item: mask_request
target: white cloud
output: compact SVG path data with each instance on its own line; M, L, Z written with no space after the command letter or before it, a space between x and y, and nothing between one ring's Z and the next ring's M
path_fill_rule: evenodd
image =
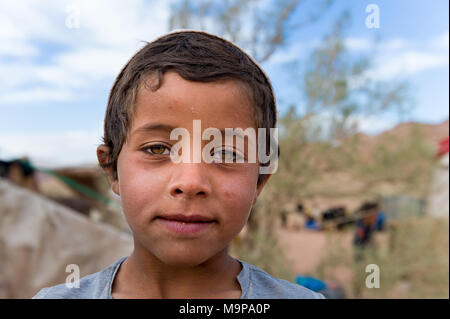
M404 49L409 45L407 41L403 39L396 38L396 39L387 40L387 41L380 43L380 51L388 51L399 50Z
M404 39L399 38L395 38L387 40L380 42L376 42L369 38L357 37L349 37L344 40L344 44L347 49L351 51L379 51L381 52L399 50L404 49L410 44Z
M0 103L21 103L28 102L26 103L35 102L39 102L44 101L48 102L57 101L67 101L73 98L73 92L66 90L58 90L51 88L47 88L20 89L2 94L0 97Z
M101 46L128 48L136 49L136 44L140 41L145 41L152 40L156 37L167 31L167 23L170 12L169 9L170 1L153 1L150 3L142 0L120 1L113 1L105 0L97 1L83 0L85 1L75 2L75 6L79 6L80 18L80 31L85 30L85 35L87 35L92 42L97 43Z
M0 90L0 101L14 103L65 100L70 97L79 96L79 90L97 85L103 80L111 82L129 58L143 45L142 41L150 41L166 32L170 2L134 0L130 1L91 1L85 0L68 2L56 1L34 1L24 2L7 0L0 3L0 80L3 84ZM65 25L73 7L77 9L80 24L78 29L70 29Z
M64 10L62 1L57 2L48 0L44 1L25 1L5 0L0 3L0 39L10 39L26 41L42 39L60 42L67 40L63 31L64 21L59 19Z
M33 56L37 55L39 51L37 47L25 42L19 41L14 41L10 40L12 41L1 41L0 44L0 56L11 56L15 57L20 56Z
M345 39L344 44L346 48L352 51L355 50L355 51L359 51L361 50L365 51L369 50L374 47L374 46L373 42L368 40L367 38L349 37Z
M23 97L19 100L15 101L8 97L13 97L14 92L19 92L26 93L35 89L51 91L59 91L64 90L69 91L73 94L80 88L90 84L83 75L71 73L63 68L55 65L40 65L27 62L17 62L0 63L0 79L2 82L0 89L0 100L8 100L9 103L19 103L25 101L26 97ZM30 98L28 101L32 101Z
M87 164L96 164L96 149L97 145L101 144L101 130L96 131L36 132L2 132L0 135L0 158L9 159L27 156L34 164L44 166L67 166Z
M74 76L78 76L90 80L112 77L116 76L120 71L120 70L134 53L134 50L121 49L111 50L107 48L77 48L76 50L60 55L55 58L55 64L61 69Z
M289 62L294 61L304 56L305 48L306 47L302 44L300 43L296 43L292 45L281 49L275 52L274 54L266 64L267 65L272 65L285 63Z
M432 39L432 41L431 41L433 46L439 49L444 49L448 50L449 48L449 33L448 31Z
M381 117L373 116L364 116L360 115L362 116L357 116L352 119L352 123L357 123L359 130L364 133L370 135L375 135L392 128L399 123L392 118Z
M425 40L420 43L400 38L392 38L378 43L367 38L357 37L350 37L345 40L345 46L351 51L360 51L371 54L374 59L374 65L372 69L367 72L367 76L375 80L389 80L401 77L409 77L415 74L426 70L445 67L449 65L448 49L449 45L449 34L448 31L436 36Z
M448 53L439 53L415 51L403 51L397 54L383 55L378 58L376 66L366 74L371 78L378 80L388 80L400 77L408 77L416 73L426 70L441 67L448 67L449 61Z
M59 88L67 88L74 89L79 87L83 87L90 84L85 79L82 74L74 74L74 72L69 72L69 70L60 66L54 65L48 65L42 66L36 65L32 65L28 67L28 72L32 83L42 83L47 84L56 89ZM95 70L93 68L91 71Z
M409 77L417 73L434 68L449 67L448 49L449 33L446 32L438 36L423 41L427 44L422 43L418 43L401 38L395 38L389 39L379 42L374 41L373 39L361 37L349 37L344 40L344 44L350 52L360 52L364 54L369 54L374 60L373 68L367 72L367 76L375 80L389 80L401 77ZM308 48L304 46L294 44L289 47L278 51L274 55L269 62L270 66L295 60Z
M399 123L394 116L390 115L376 115L356 114L351 116L347 120L346 125L347 129L354 128L358 131L369 135L375 135L392 128ZM332 120L338 120L339 116L334 115L329 111L325 111L318 114L311 118L311 123L312 127L316 127L321 128L320 136L327 136L330 132L330 130L334 121Z

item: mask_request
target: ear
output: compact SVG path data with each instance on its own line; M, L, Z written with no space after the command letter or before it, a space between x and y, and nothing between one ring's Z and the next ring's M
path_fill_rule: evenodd
M111 149L107 146L105 145L101 145L97 147L97 156L99 163L107 177L113 191L116 195L120 196L118 178L114 178L113 169L112 167L103 167L103 165L109 162L110 150Z
M255 194L253 202L253 206L256 202L256 201L265 185L269 179L272 175L270 174L265 174L264 176L263 174L263 179L257 184L257 188Z

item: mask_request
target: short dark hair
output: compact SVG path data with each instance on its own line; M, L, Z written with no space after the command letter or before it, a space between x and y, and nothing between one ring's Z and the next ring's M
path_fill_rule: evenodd
M277 117L276 104L271 83L260 67L242 50L232 43L222 38L205 32L195 31L180 31L167 34L147 44L132 57L118 75L110 92L105 117L103 143L109 147L108 162L100 164L103 168L112 167L113 179L117 179L117 160L122 147L126 139L134 111L134 107L138 90L150 75L156 74L158 82L150 89L157 90L161 85L164 72L174 71L187 81L210 82L224 80L236 80L244 83L254 105L255 120L257 127L266 128L266 139L268 147L270 142L270 128L276 127Z

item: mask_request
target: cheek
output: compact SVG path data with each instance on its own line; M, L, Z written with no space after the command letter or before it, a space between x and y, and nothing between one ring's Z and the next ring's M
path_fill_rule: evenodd
M251 209L256 191L256 178L251 174L246 174L237 179L236 177L227 182L223 182L221 185L221 190L219 193L223 195L220 200L226 209L228 214L226 216L228 220L238 221L245 224Z
M165 183L164 178L165 174L164 170L150 170L140 169L141 165L132 161L130 161L124 165L120 171L119 180L120 193L123 210L129 223L133 224L142 221L146 218L146 210L151 211L152 203L156 203L164 194L164 187Z

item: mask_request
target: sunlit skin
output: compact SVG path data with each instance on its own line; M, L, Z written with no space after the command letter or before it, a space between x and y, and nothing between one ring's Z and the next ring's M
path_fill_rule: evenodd
M229 244L245 225L251 209L268 178L258 184L259 167L257 163L173 163L169 156L170 147L178 141L170 141L170 130L163 126L187 128L192 139L193 120L201 120L202 130L208 127L214 127L219 129L256 127L251 102L240 83L232 80L206 83L187 81L174 72L164 74L162 85L158 90L152 91L144 87L139 90L129 133L118 157L117 180L112 180L111 169L106 169L113 191L120 196L125 216L133 233L134 250L118 271L112 289L112 298L240 298L241 288L236 278L241 270L241 264L228 254ZM166 214L199 214L211 217L215 221L206 229L196 234L183 235L166 230L156 216ZM100 162L104 162L108 149L104 146L99 146L97 153ZM142 128L155 124L162 124L161 128L148 130ZM209 142L203 140L202 147ZM223 148L217 150L221 156Z

